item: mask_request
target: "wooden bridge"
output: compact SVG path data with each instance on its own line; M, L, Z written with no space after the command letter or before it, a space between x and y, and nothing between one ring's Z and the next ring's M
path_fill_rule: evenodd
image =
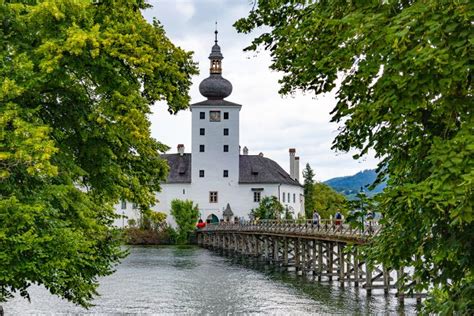
M416 281L410 280L410 273L401 269L395 272L386 267L378 266L370 267L359 254L357 245L368 244L372 237L378 234L381 228L377 221L371 221L364 223L363 228L354 228L347 223L327 220L323 220L317 225L309 221L301 223L293 220L264 220L235 223L226 222L213 225L209 224L204 228L197 231L197 241L200 246L220 252L224 254L252 257L307 277L312 277L318 281L337 281L342 287L351 284L357 287L362 286L370 295L373 290L379 289L388 294L390 289L396 289L396 296L402 301L407 294L407 290L415 285ZM409 294L420 301L423 294Z

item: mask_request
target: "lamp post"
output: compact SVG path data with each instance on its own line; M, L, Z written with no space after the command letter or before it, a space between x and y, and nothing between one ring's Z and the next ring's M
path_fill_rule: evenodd
M364 203L364 199L365 193L362 186L360 188L360 192L359 194L360 198L361 220L361 224L362 222L361 229L361 234L363 233L364 227L364 215L363 211Z

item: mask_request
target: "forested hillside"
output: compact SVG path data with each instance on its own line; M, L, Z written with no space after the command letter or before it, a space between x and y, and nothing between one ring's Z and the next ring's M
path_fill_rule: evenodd
M373 169L358 172L357 174L350 176L339 177L327 180L324 183L330 186L338 192L343 194L349 198L353 198L359 191L362 186L367 194L371 196L381 192L387 184L383 183L379 185L371 191L367 188L375 181L377 175L376 171Z

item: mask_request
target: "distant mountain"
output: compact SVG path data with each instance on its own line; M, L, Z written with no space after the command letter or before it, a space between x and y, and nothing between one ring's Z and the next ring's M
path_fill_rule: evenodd
M338 192L343 194L350 199L355 197L360 190L361 187L363 187L366 194L372 196L376 194L381 192L385 187L387 183L382 183L377 186L374 190L370 191L367 188L367 186L372 184L375 180L377 176L376 170L372 169L370 170L365 170L351 176L338 177L330 179L324 182Z

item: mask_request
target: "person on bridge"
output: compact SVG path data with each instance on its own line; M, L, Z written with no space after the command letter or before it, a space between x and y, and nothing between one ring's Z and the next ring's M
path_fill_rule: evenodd
M198 228L196 229L201 229L205 227L206 225L206 223L201 219L200 218L196 226Z
M318 212L316 211L318 210L314 210L313 215L313 225L318 226L319 226L320 220L320 216Z
M338 210L335 215L335 222L336 226L337 226L341 225L342 221L342 215Z

